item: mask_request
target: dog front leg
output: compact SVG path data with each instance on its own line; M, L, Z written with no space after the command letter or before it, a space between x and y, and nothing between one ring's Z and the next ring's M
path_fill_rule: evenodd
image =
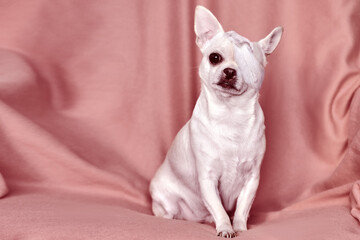
M234 237L235 233L231 225L229 217L224 209L219 196L218 187L218 183L211 179L205 178L200 181L200 187L202 196L206 207L213 217L216 225L217 235L228 238Z
M233 222L233 227L235 231L235 232L246 231L247 229L247 221L249 214L249 212L253 202L259 182L259 176L257 175L253 175L241 191L238 197Z

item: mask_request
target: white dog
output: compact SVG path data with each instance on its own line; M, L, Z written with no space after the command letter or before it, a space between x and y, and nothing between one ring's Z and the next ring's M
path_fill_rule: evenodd
M229 237L234 237L236 232L247 230L247 219L259 182L260 167L265 150L264 119L263 113L258 101L260 88L263 81L267 55L273 52L280 40L283 31L283 27L277 27L266 37L258 42L252 42L234 32L224 32L220 24L212 13L204 7L198 6L195 12L195 32L197 36L196 42L203 55L199 71L201 82L201 91L191 118L177 135L162 165L151 182L150 191L153 201L153 212L157 216L203 222L215 222L218 236ZM228 213L234 213L232 226Z

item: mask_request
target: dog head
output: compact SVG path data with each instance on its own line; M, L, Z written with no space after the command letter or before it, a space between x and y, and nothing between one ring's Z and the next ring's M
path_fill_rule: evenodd
M197 6L195 12L195 24L196 42L203 55L199 70L200 77L204 86L211 91L224 96L240 96L244 93L249 90L259 91L264 78L264 68L266 64L266 56L272 53L277 46L282 36L283 28L279 27L275 28L270 34L263 39L257 42L252 42L233 31L228 32L224 32L223 28L214 15L207 9L201 6Z

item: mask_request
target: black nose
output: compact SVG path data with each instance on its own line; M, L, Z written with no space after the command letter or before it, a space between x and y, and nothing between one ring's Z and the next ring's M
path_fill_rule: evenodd
M223 71L225 75L225 78L229 80L232 79L236 78L236 70L231 68L225 68Z

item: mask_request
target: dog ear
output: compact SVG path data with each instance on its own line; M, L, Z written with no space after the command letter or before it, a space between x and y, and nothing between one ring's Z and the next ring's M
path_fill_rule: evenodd
M275 49L279 43L282 36L283 31L283 27L279 27L281 26L277 27L267 36L263 39L258 42L263 51L264 51L265 55L268 55L272 53Z
M216 18L209 10L204 7L200 6L197 6L195 10L195 20L194 27L197 38L196 39L196 43L202 52L206 43L214 37L217 33L222 32L223 32L223 29L221 25Z

